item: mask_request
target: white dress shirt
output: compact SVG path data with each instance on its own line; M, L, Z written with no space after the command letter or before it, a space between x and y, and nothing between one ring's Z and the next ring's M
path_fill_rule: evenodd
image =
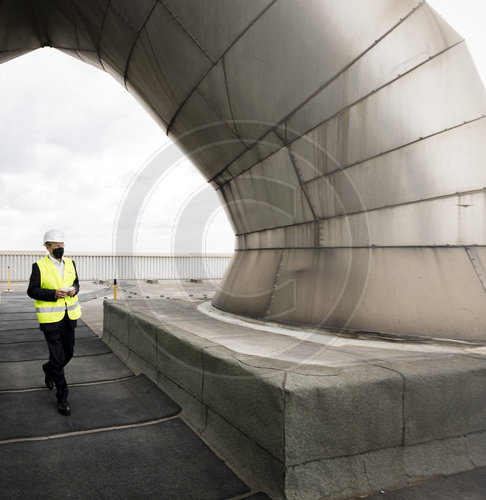
M57 259L56 259L50 254L48 254L49 259L53 262L57 269L61 277L61 279L63 278L64 268L64 259L62 258L60 263Z

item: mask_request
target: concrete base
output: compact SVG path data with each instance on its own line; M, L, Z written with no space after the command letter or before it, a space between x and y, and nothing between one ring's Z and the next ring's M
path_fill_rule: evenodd
M200 312L194 303L179 301L132 301L125 303L109 300L104 303L103 340L137 373L145 373L183 408L183 416L202 437L227 458L234 470L275 499L344 499L411 484L436 476L450 474L486 465L486 358L484 350L410 345L384 348L380 345L352 340L335 345L305 335L300 338L256 330L249 326L229 325Z

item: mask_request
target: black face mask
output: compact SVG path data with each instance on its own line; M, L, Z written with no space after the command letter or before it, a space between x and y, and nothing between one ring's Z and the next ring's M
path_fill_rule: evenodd
M53 256L57 259L61 259L63 255L64 251L64 248L60 247L56 248L52 251Z

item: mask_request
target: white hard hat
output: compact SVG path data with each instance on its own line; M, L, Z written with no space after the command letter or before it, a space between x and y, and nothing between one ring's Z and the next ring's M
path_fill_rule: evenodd
M44 244L47 242L64 242L65 240L65 236L64 232L58 229L50 229L44 234L44 238L43 240Z

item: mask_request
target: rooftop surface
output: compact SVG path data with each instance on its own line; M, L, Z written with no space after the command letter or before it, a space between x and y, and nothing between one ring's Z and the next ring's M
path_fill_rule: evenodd
M135 376L98 337L102 331L104 298L113 298L113 288L108 285L90 282L81 282L83 317L77 330L76 356L66 369L73 413L70 417L59 416L55 407L55 396L44 387L41 366L47 357L47 348L36 322L32 301L25 295L26 282L11 283L14 293L3 293L0 298L0 415L4 424L0 433L0 479L8 498L67 496L87 498L96 494L106 498L214 498L267 498L237 476L180 418L178 405L143 375ZM452 355L459 352L481 357L485 352L481 346L388 341L343 337L321 331L286 328L260 322L249 322L214 310L208 303L217 288L218 282L197 283L162 281L155 284L141 283L121 283L117 290L118 299L175 324L242 354L252 354L293 364L301 369L315 365L340 368L377 359L406 359ZM396 491L379 493L369 498L400 499L486 499L486 468L480 469L434 480ZM171 307L157 308L159 301L170 301ZM57 473L60 461L64 464L63 474ZM1 291L6 289L6 283L0 283Z
M104 294L105 287L87 283L82 284L85 291L80 297L84 307L86 319L78 322L75 356L66 368L72 416L65 417L57 412L55 395L45 387L41 366L47 359L47 348L33 311L33 302L24 293L26 284L16 283L12 285L14 292L2 294L0 308L0 466L1 498L122 498L255 498L251 490L179 417L180 407L143 375L135 376L98 337L100 323L95 297ZM95 332L87 324L92 322Z

